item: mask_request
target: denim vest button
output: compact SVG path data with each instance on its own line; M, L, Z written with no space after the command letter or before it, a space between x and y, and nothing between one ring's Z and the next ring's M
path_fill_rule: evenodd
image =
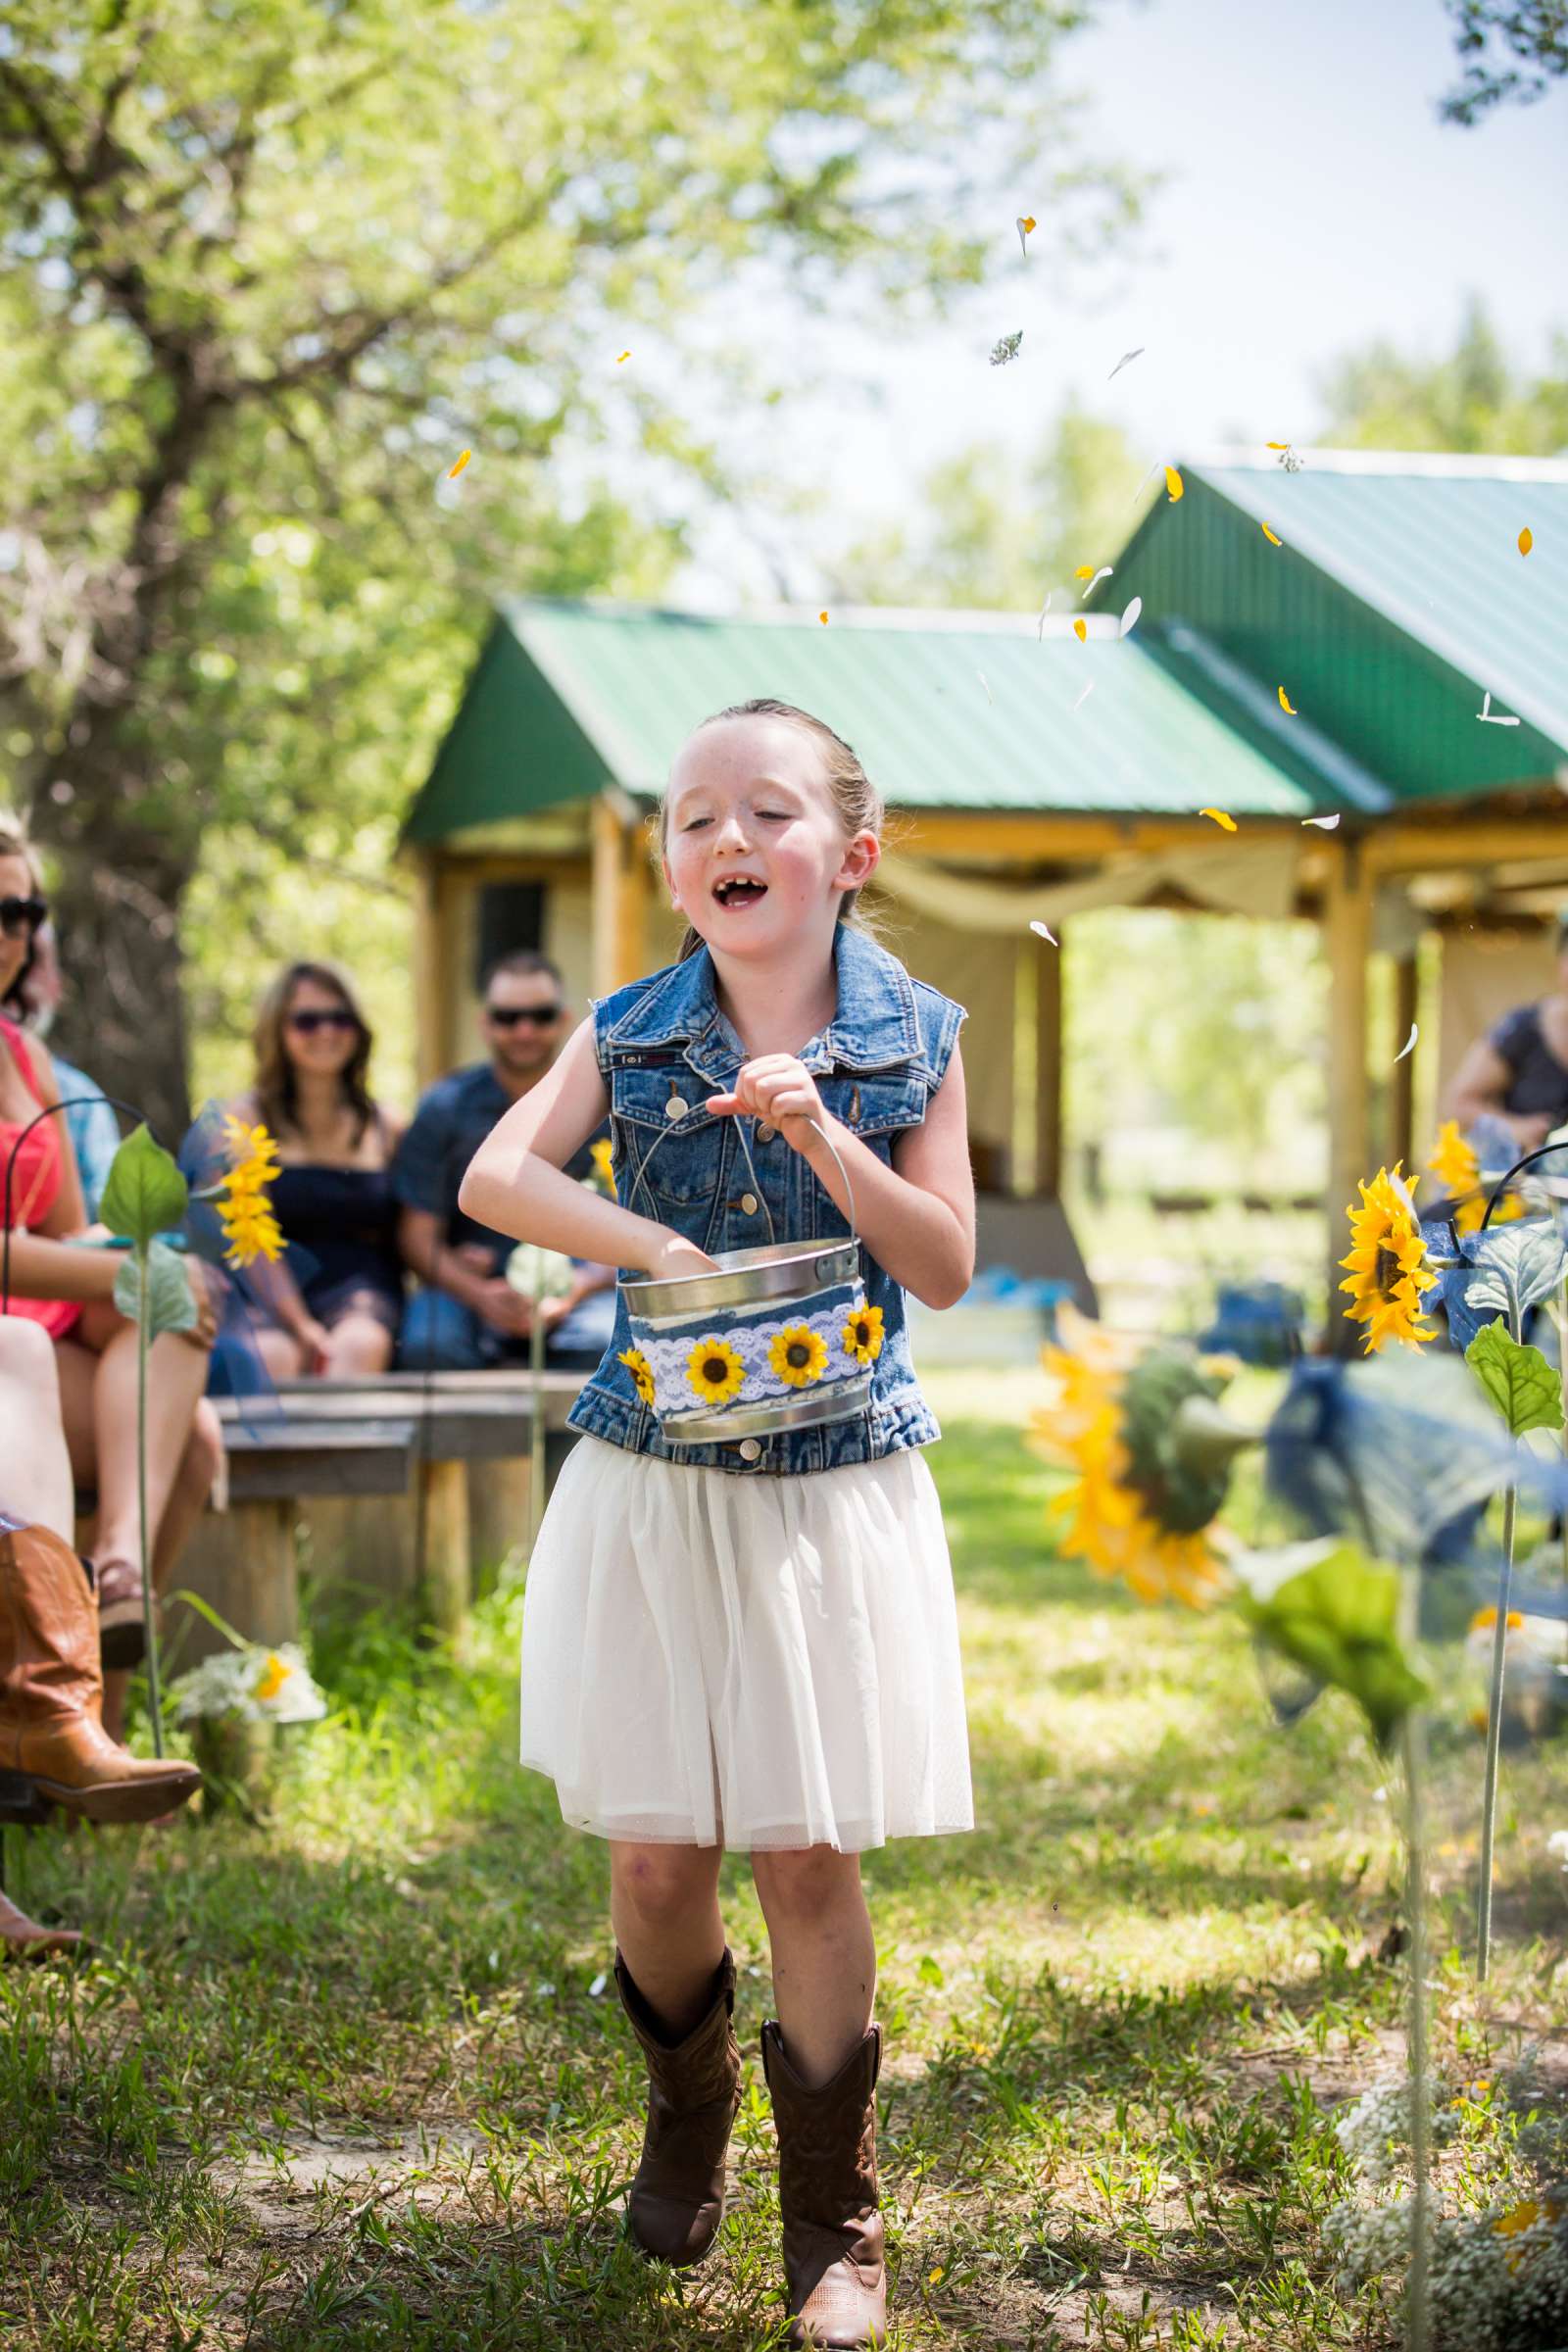
M742 1195L740 1204L742 1209L746 1214L751 1215L756 1213L759 1205L758 1197L753 1193L749 1191Z
M677 1094L671 1094L664 1106L664 1115L671 1123L686 1117L689 1106L682 1097Z
M753 1462L760 1458L761 1450L760 1443L752 1437L740 1442L738 1449L743 1459Z
M756 1139L759 1143L770 1142L774 1137L777 1131L773 1125L764 1122L757 1128Z

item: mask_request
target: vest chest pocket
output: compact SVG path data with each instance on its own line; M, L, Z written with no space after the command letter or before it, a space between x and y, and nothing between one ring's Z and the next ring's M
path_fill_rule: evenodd
M818 1078L818 1092L831 1114L878 1152L878 1157L888 1157L894 1136L901 1130L922 1122L926 1100L924 1087L907 1070L880 1074L860 1075L845 1072Z
M646 1214L660 1208L690 1234L693 1215L701 1209L705 1223L716 1204L723 1174L728 1122L709 1117L700 1106L710 1086L683 1062L658 1067L615 1066L612 1070L611 1106L620 1200L632 1210ZM676 1117L669 1114L672 1102L684 1106ZM640 1186L637 1171L647 1169Z

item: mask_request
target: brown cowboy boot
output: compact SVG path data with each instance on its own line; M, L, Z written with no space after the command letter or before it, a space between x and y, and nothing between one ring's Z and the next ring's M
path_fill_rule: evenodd
M144 1822L180 1806L202 1783L200 1773L184 1762L135 1758L105 1734L100 1717L102 1690L96 1609L78 1558L59 1537L40 1525L21 1523L0 1510L0 1774L20 1777L44 1800L101 1823Z
M643 2151L627 2204L627 2227L645 2253L683 2268L701 2261L710 2248L722 2219L725 2201L725 2154L740 2096L740 2056L732 2025L735 1985L734 1959L727 1946L713 1980L713 2000L704 2018L679 2043L673 2046L629 1973L617 1948L614 1974L622 2005L646 2058L651 2087Z
M793 2323L791 2344L815 2347L880 2347L885 2340L886 2309L883 2223L878 2209L875 2148L875 2087L881 2060L881 2027L874 2025L832 2080L818 2089L808 2089L788 2061L779 2025L770 2020L762 2026L762 2054L779 2141L784 2266Z
M0 1956L22 1960L36 1960L55 1954L77 1951L83 1944L83 1936L76 1931L45 1928L30 1920L0 1891Z

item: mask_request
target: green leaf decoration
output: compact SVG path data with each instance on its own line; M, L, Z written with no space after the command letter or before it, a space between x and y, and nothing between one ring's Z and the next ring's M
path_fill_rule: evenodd
M1242 1611L1257 1636L1319 1681L1347 1691L1364 1710L1378 1747L1387 1748L1406 1711L1426 1695L1428 1686L1408 1660L1397 1631L1398 1578L1395 1568L1370 1558L1352 1543L1330 1540L1291 1548L1277 1564L1266 1555L1254 1555L1250 1564L1240 1564Z
M101 1220L113 1234L130 1239L139 1248L146 1249L159 1233L180 1225L189 1200L186 1181L172 1155L157 1143L144 1123L120 1145L111 1166L100 1208Z
M1561 1282L1568 1252L1550 1220L1533 1220L1490 1228L1476 1246L1476 1271L1469 1276L1464 1287L1465 1301L1472 1311L1510 1312L1520 1323L1527 1309L1549 1297Z
M1564 1424L1559 1375L1537 1347L1517 1343L1501 1322L1485 1325L1465 1351L1465 1359L1514 1437L1536 1429L1559 1430Z
M149 1309L149 1339L169 1331L181 1332L195 1328L199 1313L187 1267L181 1256L163 1242L153 1241L148 1250L146 1263ZM139 1320L143 1259L138 1254L127 1257L118 1272L114 1294L115 1305L132 1322Z

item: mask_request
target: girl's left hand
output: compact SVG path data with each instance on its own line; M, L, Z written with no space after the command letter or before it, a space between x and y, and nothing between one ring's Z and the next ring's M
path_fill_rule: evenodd
M743 1065L734 1082L732 1092L708 1097L705 1107L714 1115L746 1113L774 1126L794 1149L805 1152L815 1131L807 1123L812 1119L825 1126L829 1117L812 1078L798 1058L783 1054L762 1055Z

